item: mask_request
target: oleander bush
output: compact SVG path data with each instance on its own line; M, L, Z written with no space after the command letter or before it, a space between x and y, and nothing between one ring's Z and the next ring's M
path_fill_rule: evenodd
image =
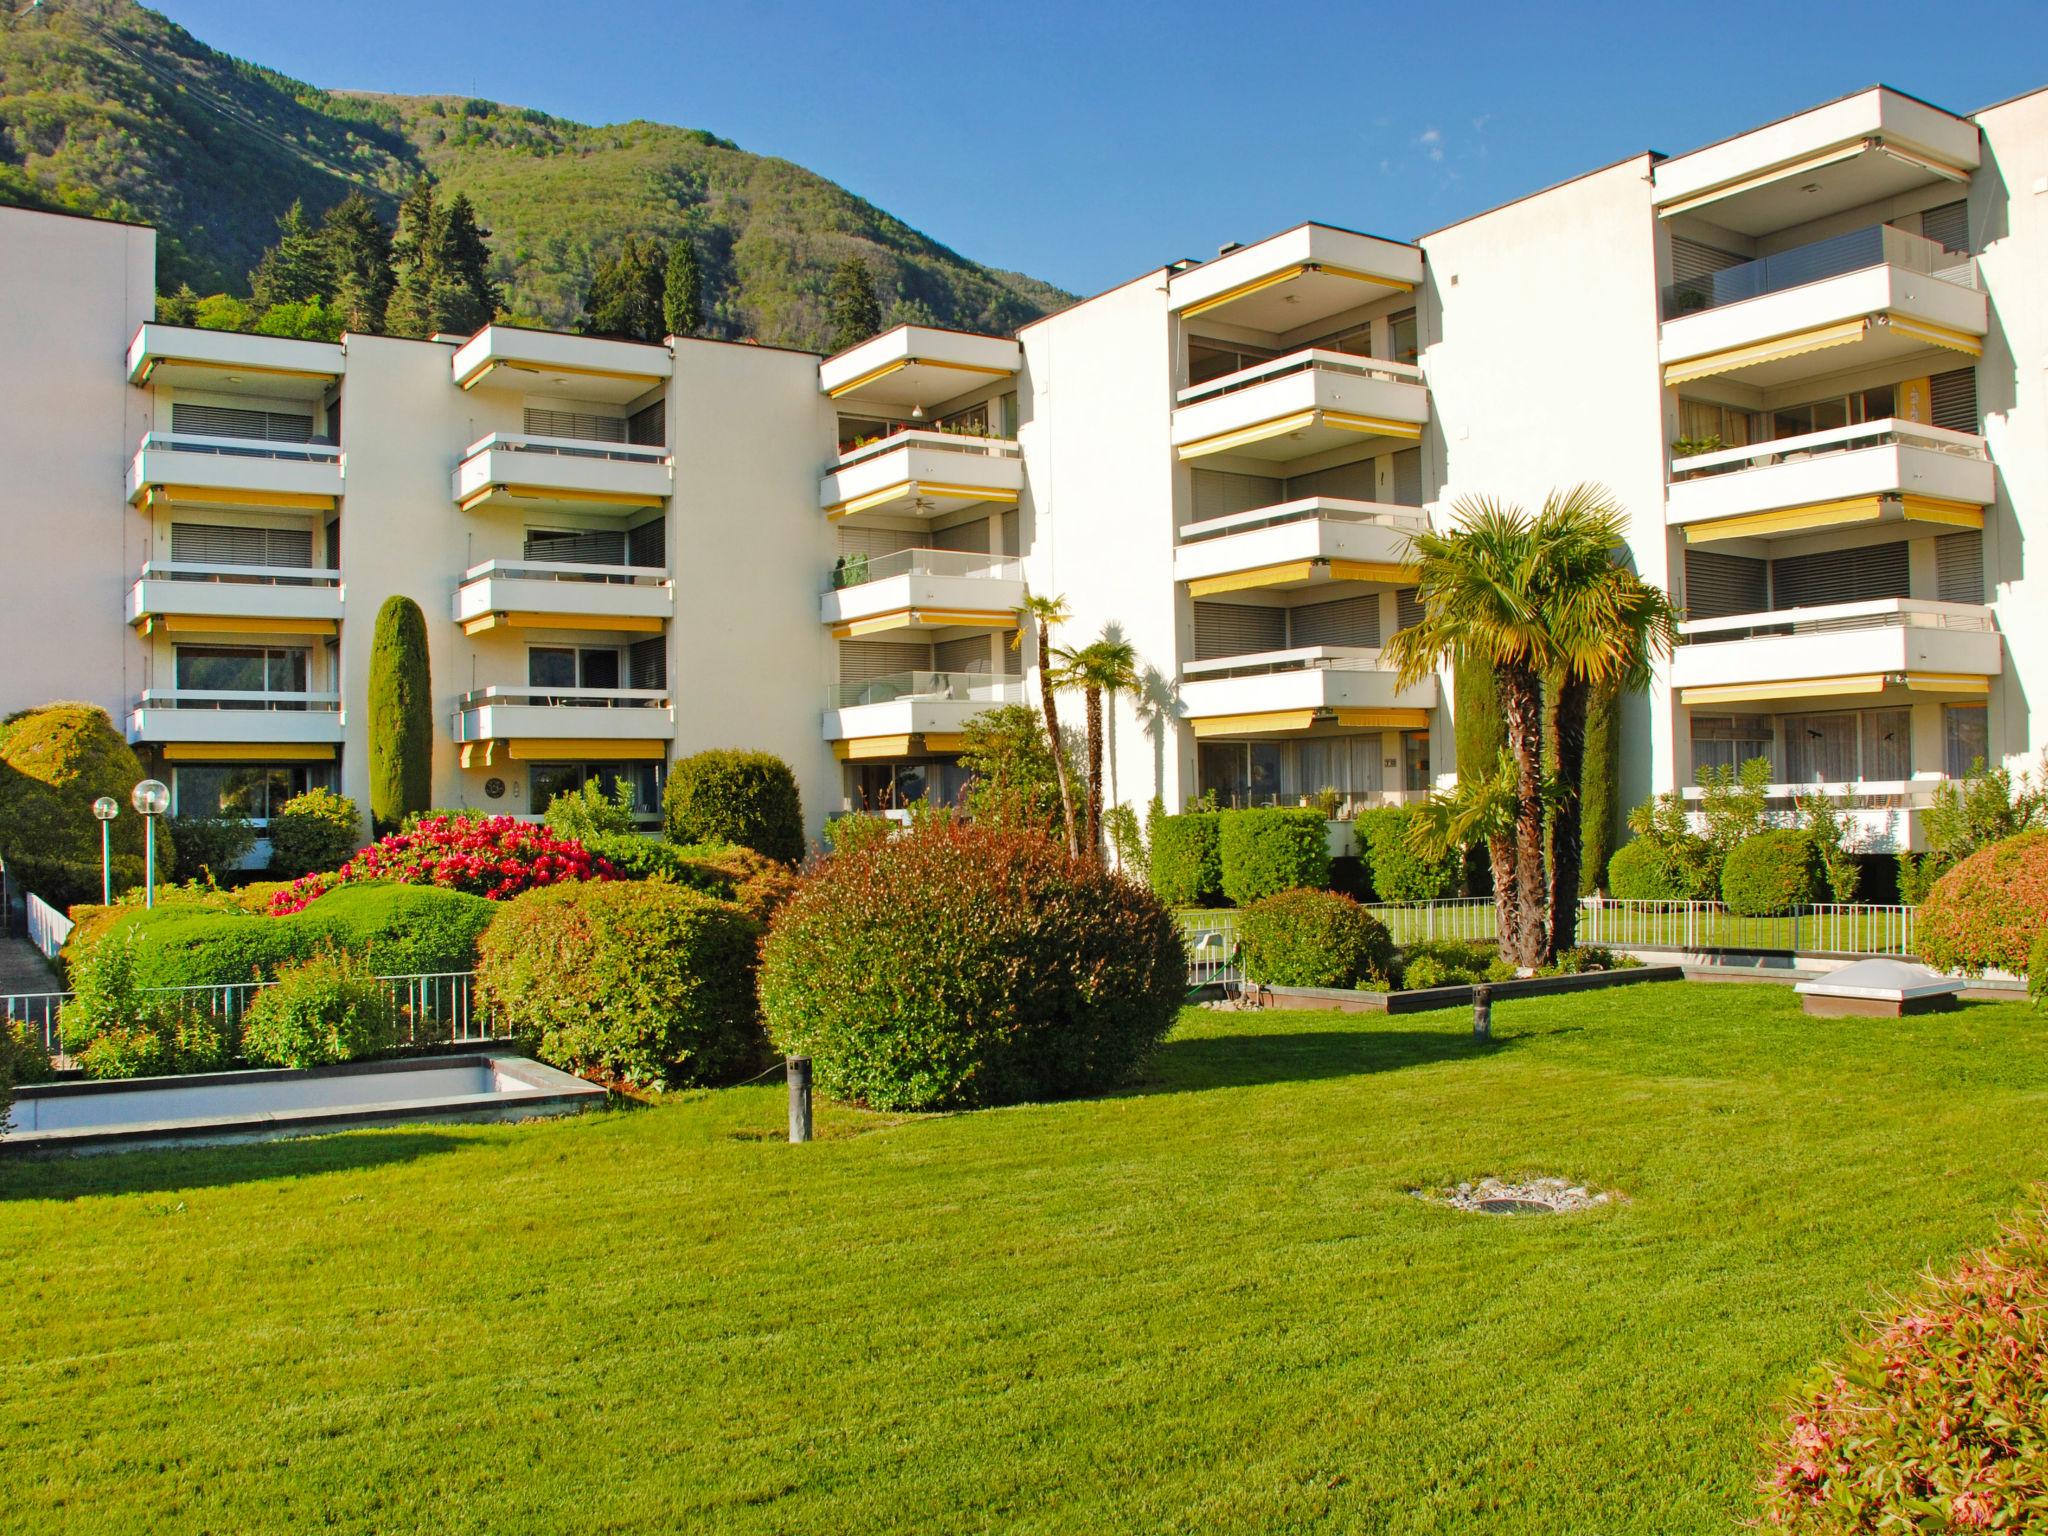
M1220 841L1220 812L1194 811L1179 815L1157 817L1153 820L1149 853L1150 884L1154 892L1170 907L1212 907L1223 898Z
M1329 881L1328 825L1320 811L1313 809L1252 809L1220 811L1218 840L1222 894L1239 907L1269 895L1295 888L1324 889Z
M144 776L140 763L103 708L80 703L56 703L13 714L0 723L0 855L15 886L32 891L61 912L80 902L98 902L102 893L101 830L91 806L100 795L115 798L122 811L111 827L111 871L116 892L142 883L145 869L145 820L131 809L130 794ZM159 824L157 846L160 875L174 865L176 840Z
M2048 923L2048 831L2026 831L1972 853L1936 881L1916 915L1916 938L1921 960L1935 968L1975 975L1994 968L2017 974L2027 971L2035 938Z
M1863 1333L1790 1404L1784 1425L1765 1447L1771 1468L1761 1482L1762 1528L1786 1536L1858 1536L1869 1532L2038 1531L2048 1506L2048 1219L2037 1206L2007 1223L1995 1245L1966 1257L1949 1275L1928 1277L1919 1291Z
M713 842L739 844L790 866L800 862L807 851L799 789L789 765L771 753L715 748L683 758L672 765L664 792L665 829L669 841L681 845Z
M1375 900L1386 902L1425 902L1453 897L1459 889L1463 863L1462 852L1453 848L1432 856L1418 852L1412 838L1417 812L1406 807L1378 807L1365 812L1356 819L1355 831Z
M552 830L507 816L436 812L411 818L401 828L359 851L337 870L309 873L274 895L269 911L279 916L301 911L336 888L358 883L429 885L503 901L531 888L564 882L616 878L610 862L594 855L581 843L559 837Z
M778 914L765 946L759 992L770 1033L781 1051L812 1058L817 1087L833 1097L899 1110L975 1107L1092 1092L1126 1081L1174 1024L1186 989L1187 957L1177 923L1159 896L1032 831L940 822L825 863Z
M528 892L500 907L481 943L477 967L478 1000L533 1054L552 1065L598 1079L644 1087L676 1087L729 1082L759 1067L768 1054L754 989L761 925L733 904L662 879L561 885Z
M1393 945L1388 929L1350 897L1333 892L1297 889L1266 896L1242 909L1237 923L1244 975L1252 981L1279 986L1385 989L1393 966Z
M1812 903L1817 897L1822 879L1821 855L1810 834L1802 829L1774 829L1754 834L1737 844L1727 856L1721 876L1721 897L1731 911L1740 916L1771 917L1788 915L1797 906Z
M305 1068L352 1061L388 1052L396 1044L396 1022L391 992L362 958L340 952L329 951L279 967L274 984L257 993L244 1013L241 1028L241 1051L248 1061L290 1068Z
M294 796L270 817L268 832L271 848L270 872L287 881L310 874L340 869L359 846L360 812L354 800L321 787Z

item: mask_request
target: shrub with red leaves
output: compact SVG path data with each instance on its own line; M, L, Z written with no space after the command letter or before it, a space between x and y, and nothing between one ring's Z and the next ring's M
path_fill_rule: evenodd
M1766 1447L1773 1467L1762 1483L1764 1529L1793 1536L1832 1536L1879 1531L2038 1530L2048 1518L2048 1210L2036 1209L2012 1221L1993 1248L1968 1256L1950 1277L1933 1277L1904 1309L1882 1323L1791 1408L1785 1430Z
M470 817L437 812L420 818L406 829L362 849L337 871L310 873L273 894L267 910L272 917L298 912L335 886L370 881L437 886L504 901L526 890L576 880L610 880L619 874L608 860L542 826L505 816Z
M2032 940L2048 926L2048 832L2032 829L1989 845L1963 860L1935 883L1917 913L1916 934L1921 958L1930 966L1975 975L1995 967L2017 975L2026 972Z

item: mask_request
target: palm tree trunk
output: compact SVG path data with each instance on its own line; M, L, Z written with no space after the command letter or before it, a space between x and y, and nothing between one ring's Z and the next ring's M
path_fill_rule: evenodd
M1049 626L1041 619L1036 630L1043 716L1053 756L1061 803L1065 840L1070 855L1079 856L1079 848L1072 791L1057 716L1053 678Z
M1548 905L1549 933L1546 961L1576 944L1578 896L1583 854L1582 791L1590 685L1584 678L1566 678L1559 687L1555 712L1557 797L1553 813Z
M1542 696L1539 676L1526 665L1503 665L1497 669L1508 743L1517 765L1517 808L1514 845L1514 883L1517 918L1512 954L1504 938L1503 954L1520 968L1532 968L1539 964L1545 947L1544 874L1544 818L1541 790L1542 766Z
M1086 716L1088 788L1085 833L1088 856L1099 863L1103 857L1100 830L1103 795L1103 696L1100 687L1088 686L1084 692Z
M1496 929L1503 958L1508 958L1519 931L1520 911L1517 899L1515 875L1515 848L1512 836L1496 835L1487 838L1487 850L1493 879L1496 910Z

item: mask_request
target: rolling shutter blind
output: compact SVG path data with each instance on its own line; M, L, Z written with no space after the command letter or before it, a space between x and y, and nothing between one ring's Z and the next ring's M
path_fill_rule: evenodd
M1376 499L1376 463L1371 458L1293 477L1286 482L1284 499L1291 500L1314 496L1324 496L1368 501Z
M171 561L202 564L287 567L308 570L312 565L312 541L310 529L229 527L216 525L172 523Z
M524 557L527 561L578 564L626 565L626 534L612 530L558 531L528 529L525 536Z
M627 442L627 425L624 418L565 410L527 407L524 413L526 435L621 443Z
M864 555L875 557L911 548L922 547L920 535L905 530L849 527L842 525L838 530L838 553L844 555Z
M1921 231L1924 238L1938 242L1946 251L1966 254L1969 250L1969 234L1967 201L1960 200L1924 210L1921 215Z
M1290 610L1289 642L1292 646L1333 645L1375 647L1380 643L1380 599L1376 594L1300 606Z
M990 523L986 518L935 532L932 539L933 548L961 552L989 554L989 539Z
M313 418L308 414L174 402L172 406L172 429L174 433L188 433L192 435L302 443L311 441Z
M968 673L985 675L991 673L991 643L988 635L975 635L938 643L933 646L933 670L952 673Z
M628 564L645 567L664 567L666 563L666 518L656 518L630 530L627 535Z
M1196 659L1204 660L1284 649L1286 645L1286 614L1284 609L1240 604L1195 602L1194 613Z
M1768 566L1764 560L1690 548L1685 553L1686 615L1694 620L1763 612L1771 606L1769 600Z
M1946 602L1981 604L1985 601L1981 529L1937 537L1935 541L1938 600Z
M1284 499L1283 482L1277 478L1198 469L1191 474L1193 517L1199 521L1277 504Z
M844 683L863 682L901 672L931 670L931 647L924 644L863 641L844 641L839 644L839 678Z
M1743 263L1747 258L1738 254L1727 252L1681 236L1673 236L1671 243L1673 281L1682 281L1704 277Z
M635 445L654 446L665 446L665 401L656 401L633 413L626 421L626 441Z
M1397 618L1397 631L1406 629L1420 623L1424 615L1424 607L1419 597L1419 588L1401 588L1396 592Z
M1933 424L1946 429L1974 434L1981 432L1974 368L1964 368L1933 376L1930 382L1930 401Z
M1401 506L1419 506L1423 504L1423 483L1422 454L1420 449L1407 449L1393 453L1393 501Z
M638 689L665 688L667 684L667 654L665 636L651 636L628 647L628 686Z
M1889 597L1910 596L1908 576L1909 554L1907 542L1898 542L1784 558L1772 562L1773 609L1811 607Z

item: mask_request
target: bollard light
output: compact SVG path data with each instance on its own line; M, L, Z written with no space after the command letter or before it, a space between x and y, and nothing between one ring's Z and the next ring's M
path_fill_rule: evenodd
M131 803L134 809L145 818L146 838L145 906L154 909L154 821L168 810L170 802L170 790L162 781L147 779L136 785L131 795Z
M119 802L110 796L100 796L93 802L93 813L102 826L102 865L103 905L111 905L110 835L111 823L118 816L120 809Z

